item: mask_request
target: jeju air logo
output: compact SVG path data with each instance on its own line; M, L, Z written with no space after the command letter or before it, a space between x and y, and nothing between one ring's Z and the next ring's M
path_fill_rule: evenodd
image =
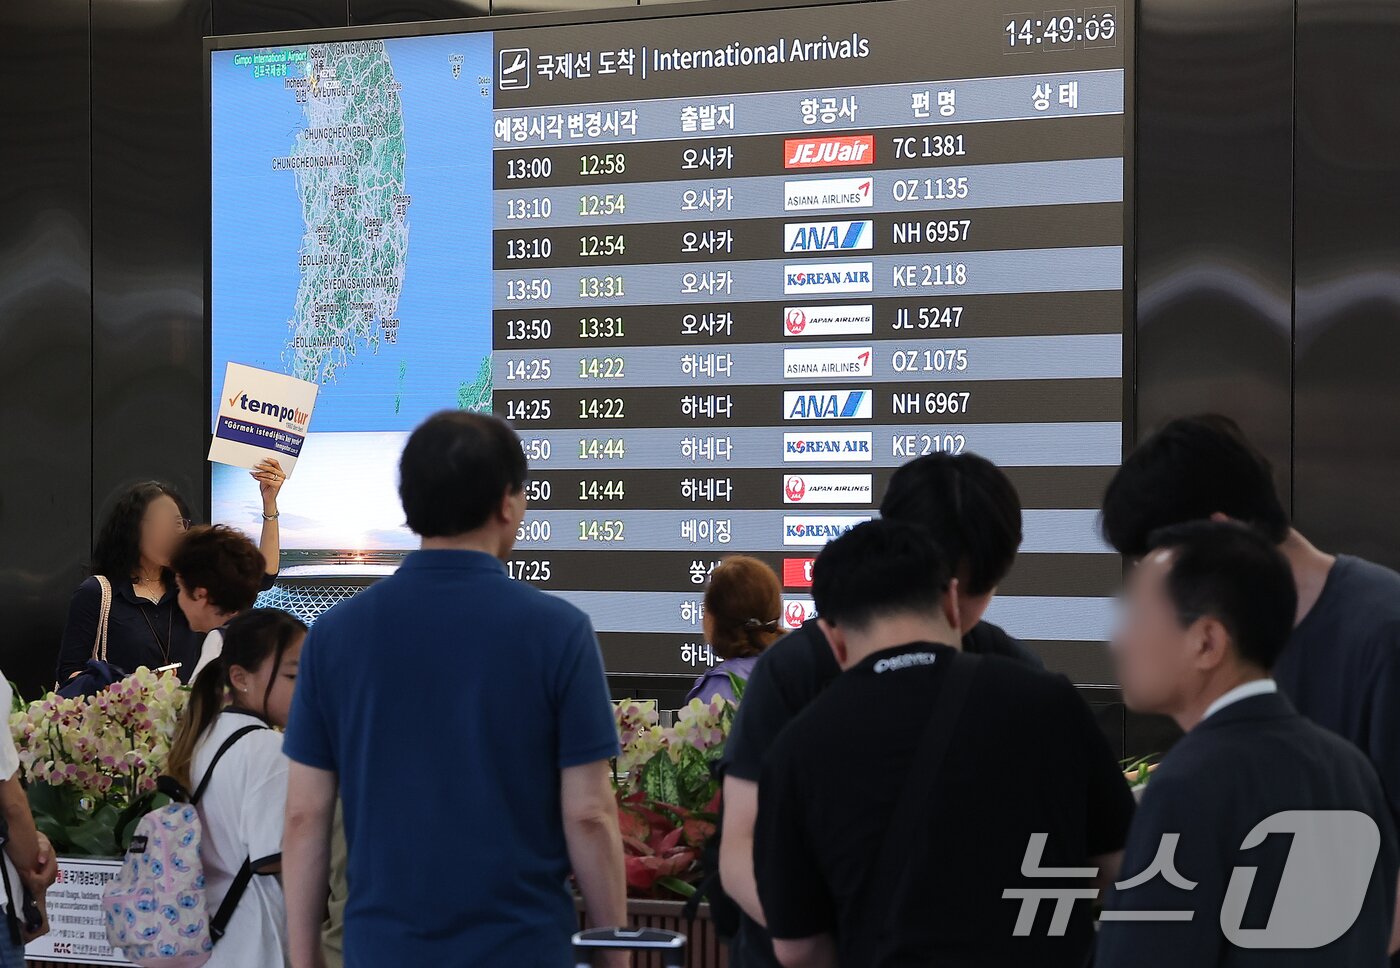
M806 491L806 485L804 480L800 477L793 476L788 478L785 484L785 492L789 501L794 502L800 502L805 495Z
M788 603L785 609L785 614L786 624L791 628L798 628L805 622L806 616L806 610L802 603L797 601L793 601Z
M786 316L786 327L788 332L793 335L799 335L806 329L807 323L807 314L800 309L791 309Z
M784 145L784 169L794 169L867 165L874 163L875 148L873 135L850 136L801 139L786 139Z

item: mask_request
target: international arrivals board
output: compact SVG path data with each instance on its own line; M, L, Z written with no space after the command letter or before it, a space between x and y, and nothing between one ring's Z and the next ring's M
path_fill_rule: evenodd
M978 0L882 0L744 11L685 5L666 15L502 29L418 36L313 40L211 52L212 366L232 361L281 370L322 385L316 418L283 503L286 541L310 562L392 556L413 547L394 494L396 454L415 423L444 407L496 412L516 427L530 465L529 509L508 568L514 576L572 600L593 618L611 672L692 675L716 659L704 644L701 603L708 571L728 554L752 554L770 563L785 585L781 621L792 627L811 615L810 566L824 542L874 515L893 469L923 454L978 453L1006 468L1025 504L1023 550L987 617L1030 643L1100 642L1107 636L1120 565L1096 532L1097 502L1122 453L1131 218L1127 190L1129 26L1117 6L1005 11ZM232 472L214 470L215 517L254 525L254 498Z

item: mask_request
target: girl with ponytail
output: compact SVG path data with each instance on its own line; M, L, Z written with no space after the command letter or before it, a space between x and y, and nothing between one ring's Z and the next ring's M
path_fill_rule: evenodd
M220 746L246 725L264 726L245 735L226 751L197 805L204 832L200 851L210 911L218 908L246 862L253 873L223 937L216 946L206 968L282 968L286 963L285 903L279 880L281 845L288 767L280 730L286 727L306 625L294 617L277 609L255 609L236 617L224 628L221 654L205 665L192 684L190 698L173 740L166 772L188 790L197 788Z
M704 600L704 632L713 652L724 660L699 678L687 697L687 701L697 698L709 703L716 694L732 702L735 698L729 675L745 682L761 653L785 633L781 621L781 586L773 570L760 560L746 556L732 556L724 560L712 571Z

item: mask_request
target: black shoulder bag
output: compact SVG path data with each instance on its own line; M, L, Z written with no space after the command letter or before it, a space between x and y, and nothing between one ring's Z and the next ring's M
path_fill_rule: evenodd
M910 864L911 846L907 832L927 828L930 803L940 781L943 764L981 661L976 655L959 652L951 656L942 684L933 697L934 707L912 759L905 783L890 819L877 861L866 881L862 902L870 916L864 922L868 924L881 923L880 944L868 963L880 964L892 939L899 936L895 922L900 913L893 901L906 896L912 879L926 875ZM882 919L874 916L882 908L885 912Z

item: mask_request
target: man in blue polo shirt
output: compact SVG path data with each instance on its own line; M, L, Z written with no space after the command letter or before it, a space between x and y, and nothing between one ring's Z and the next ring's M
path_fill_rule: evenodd
M422 538L422 550L409 555L396 574L322 615L304 646L285 750L291 761L284 841L284 870L292 964L297 968L321 968L320 930L327 895L329 839L338 785L348 848L348 897L345 910L344 951L346 968L434 965L502 965L552 968L572 965L568 940L576 923L567 878L574 871L592 923L608 927L625 922L625 880L609 764L619 747L597 642L587 616L563 601L510 578L503 564L524 516L526 465L516 433L495 417L447 411L431 418L411 435L400 462L400 493L409 527Z

